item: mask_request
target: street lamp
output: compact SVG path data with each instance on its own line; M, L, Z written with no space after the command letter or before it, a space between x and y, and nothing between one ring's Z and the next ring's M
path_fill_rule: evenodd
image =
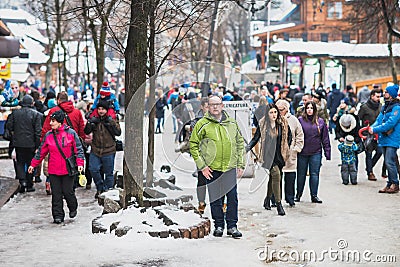
M206 58L205 69L204 81L202 85L202 96L207 96L209 92L210 86L209 82L211 65L211 61L212 57L211 57L213 37L218 10L219 0L214 0L215 3L213 12L210 32L210 36L208 42L208 49ZM245 1L235 0L234 1L237 5L247 11L249 11L252 13L252 17L254 17L255 12L259 11L263 9L268 6L271 0L265 0L263 5L259 6L256 6L256 0Z

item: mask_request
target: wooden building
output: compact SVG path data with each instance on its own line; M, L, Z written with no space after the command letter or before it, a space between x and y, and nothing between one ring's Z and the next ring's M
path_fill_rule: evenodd
M366 34L362 29L358 29L347 19L352 10L352 1L344 0L331 0L327 1L317 0L292 0L293 6L292 10L277 24L272 24L255 34L262 42L261 50L262 58L262 67L265 68L265 54L269 52L267 46L267 36L270 36L269 44L279 43L280 41L295 42L314 42L314 47L320 42L324 52L319 53L316 51L308 55L301 51L292 50L290 54L283 51L278 52L281 59L281 64L284 69L281 74L284 82L288 83L293 82L301 87L304 83L304 75L308 75L310 81L310 76L314 75L314 84L327 81L325 74L325 63L331 66L327 67L337 67L340 72L335 76L341 76L330 78L343 85L344 87L345 83L352 83L357 79L371 79L371 73L374 69L364 70L365 76L361 72L357 75L348 75L346 80L346 63L351 62L356 63L361 59L360 63L368 63L372 67L377 64L384 68L389 65L387 58L382 56L376 57L372 56L355 57L349 54L347 58L339 55L341 53L330 53L329 49L335 49L335 45L331 46L325 46L324 43L333 43L362 44L387 43L387 29L384 23L374 31L374 34ZM318 65L319 70L313 70L313 73L305 73L304 65ZM332 54L338 55L333 58ZM399 42L398 39L393 42ZM340 45L336 49L340 49Z

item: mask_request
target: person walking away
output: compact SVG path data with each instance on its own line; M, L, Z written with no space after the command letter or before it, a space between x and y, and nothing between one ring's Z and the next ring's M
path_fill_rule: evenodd
M385 104L382 109L374 124L370 127L369 132L371 134L377 133L379 135L378 144L382 148L384 157L384 163L388 172L388 180L386 185L383 189L379 190L379 193L399 193L399 184L397 168L397 150L400 146L400 101L397 99L399 87L398 85L387 86L385 93Z
M35 154L35 150L39 147L42 122L42 114L34 109L34 99L29 95L25 95L20 104L22 108L13 110L8 119L6 126L9 131L12 132L12 143L16 152L16 175L19 180L20 186L20 193L36 191L33 185L33 174L26 171Z
M318 117L316 104L311 101L306 103L305 104L305 109L302 116L299 117L299 121L302 126L304 135L304 146L302 150L298 155L297 170L297 193L295 198L295 202L299 202L303 193L307 172L309 169L310 177L310 181L309 185L310 187L311 201L314 203L322 203L322 200L318 196L319 177L322 158L322 150L323 148L326 160L331 160L331 148L327 126L322 118Z
M250 151L260 140L259 162L262 164L262 167L268 170L270 174L270 178L267 185L267 193L264 202L264 208L270 211L271 207L270 205L272 194L275 197L278 214L282 216L286 214L281 203L281 175L282 169L289 156L289 148L291 141L291 133L287 121L285 117L281 117L275 104L268 104L266 107L266 112L264 116L259 119L259 123L255 135L246 147L246 151Z
M241 237L242 235L237 228L238 217L237 178L242 176L245 165L244 156L244 140L240 132L237 122L228 116L227 112L223 111L223 106L222 99L218 96L211 96L208 102L209 106L209 110L204 117L197 122L193 130L190 140L190 152L199 170L199 176L204 176L207 182L211 209L211 213L215 228L213 235L217 237L221 237L224 231L225 223L227 224L227 234L235 238ZM227 199L227 210L225 216L223 212L223 200L226 195Z
M301 152L303 148L304 144L304 135L302 127L298 119L293 115L289 112L290 106L289 102L282 100L278 100L276 104L277 107L281 116L286 118L292 136L292 140L289 151L289 156L285 163L285 165L282 170L284 177L284 186L285 200L291 207L295 206L294 198L295 194L295 186L297 166L297 154Z
M345 186L349 184L349 177L352 184L355 185L357 184L357 176L356 157L356 153L358 149L357 145L354 141L354 137L351 135L347 135L344 140L344 141L339 143L338 148L341 153L341 174L342 182Z
M84 129L85 134L93 133L90 156L89 159L89 169L96 185L97 191L95 195L96 199L100 194L113 188L114 184L114 179L113 175L116 150L115 143L115 136L121 136L121 131L120 126L118 121L113 119L111 116L107 116L109 107L109 103L101 99L96 107L98 116L90 117ZM100 170L102 170L105 176L105 180L102 176Z
M155 133L158 134L162 133L164 129L162 130L164 123L164 119L165 107L169 108L168 107L168 105L164 95L163 94L162 90L159 90L158 93L158 98L155 105L156 111L157 124Z
M340 91L337 87L336 83L334 83L330 86L332 87L332 92L328 95L327 104L327 108L329 111L329 115L330 119L329 124L329 132L332 133L332 131L335 127L335 124L332 119L333 119L333 117L336 113L337 109L339 106L341 102L341 100L345 98L345 97L344 93Z
M366 103L362 104L358 113L358 116L360 120L362 127L366 127L372 125L376 120L381 110L382 106L380 102L381 94L381 90L374 88L370 93L369 98ZM376 181L377 179L373 171L374 167L382 155L382 148L378 146L377 140L373 139L369 147L365 147L365 159L366 169L368 180L372 181ZM373 155L374 150L375 154Z
M84 160L83 148L76 132L67 125L63 123L65 119L64 111L63 113L60 109L52 114L50 120L51 130L45 134L39 147L27 171L32 174L35 168L42 162L46 155L49 155L49 162L48 169L50 180L52 195L52 214L55 224L61 224L64 220L63 198L66 200L69 211L69 217L74 218L77 214L78 202L73 187L75 176L69 174L67 166L67 158L75 157L75 162L77 166L77 170L80 172L83 170Z

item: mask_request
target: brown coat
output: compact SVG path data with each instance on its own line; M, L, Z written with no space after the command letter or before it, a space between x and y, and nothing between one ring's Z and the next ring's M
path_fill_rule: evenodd
M88 134L93 133L93 137L91 145L91 149L92 153L99 157L100 157L116 153L115 140L115 136L121 135L121 129L118 121L112 119L107 123L105 118L101 118L99 122L95 124L88 121L85 127L85 133Z
M286 118L281 117L279 121L277 121L277 124L280 124L282 127L282 133L281 150L281 154L283 158L284 161L286 162L289 157L288 135L288 123L286 119ZM263 157L264 155L264 145L266 136L267 128L267 123L266 125L265 120L265 116L259 120L260 134L261 132L260 148L258 161L261 163L264 163Z

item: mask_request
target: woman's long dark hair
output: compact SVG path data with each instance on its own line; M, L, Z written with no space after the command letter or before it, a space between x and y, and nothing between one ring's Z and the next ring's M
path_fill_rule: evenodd
M311 105L313 109L313 114L311 120L312 124L314 124L318 125L318 112L316 104L312 101L309 101L304 104L304 110L302 116L305 121L310 121L307 114L307 107Z

